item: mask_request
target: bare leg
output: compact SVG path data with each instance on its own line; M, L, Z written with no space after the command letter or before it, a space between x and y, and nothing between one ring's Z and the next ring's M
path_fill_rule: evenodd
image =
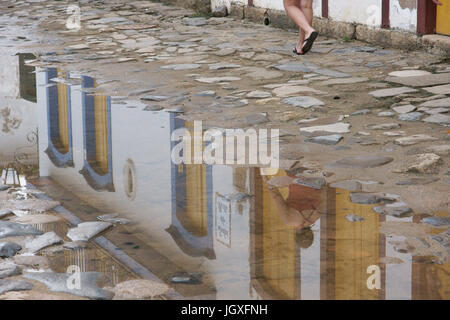
M293 20L295 24L299 26L299 41L296 48L299 53L303 45L304 40L309 37L314 30L311 25L312 23L312 18L313 14L312 9L312 0L284 0L284 6L287 13L289 17Z
M312 0L301 0L300 3L300 8L301 10L304 14L307 20L308 24L312 27L313 20L313 15ZM298 48L301 48L303 46L304 40L308 38L314 29L312 28L312 31L306 34L305 33L300 27L299 30L299 41L297 45Z

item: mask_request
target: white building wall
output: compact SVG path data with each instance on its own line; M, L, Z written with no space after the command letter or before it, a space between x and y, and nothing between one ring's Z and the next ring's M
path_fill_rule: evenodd
M346 22L363 24L375 27L381 27L382 4L382 0L361 0L357 1L339 0L333 0L329 2L329 18L339 21Z
M283 0L254 0L254 6L260 8L265 8L273 10L278 10L283 11L284 9ZM230 12L231 5L247 5L248 0L211 0L211 4L213 11L217 7L224 5L226 5ZM313 0L314 16L321 16L321 0Z
M346 0L331 0L329 3L329 18L337 21L362 24L374 27L381 27L382 15L382 0L360 0L356 1ZM415 32L417 27L417 1L412 5L410 4L406 5L405 1L399 0L390 0L390 22L391 28L406 31ZM261 8L265 8L273 10L284 10L283 0L254 0L255 7ZM247 5L248 0L211 0L212 7L213 9L219 6L226 5L230 11L232 5ZM321 17L322 13L322 0L313 0L314 16Z
M417 31L417 1L415 1L415 7L410 8L406 7L402 7L400 0L390 0L390 25L392 29L398 29L413 32Z
M34 143L28 141L28 137L37 130L37 124L36 115L37 117L36 103L30 102L20 97L19 57L15 55L1 55L2 65L0 69L0 161L0 165L6 165L14 160L14 154L16 153L25 155L31 159L36 155L37 150L33 147Z

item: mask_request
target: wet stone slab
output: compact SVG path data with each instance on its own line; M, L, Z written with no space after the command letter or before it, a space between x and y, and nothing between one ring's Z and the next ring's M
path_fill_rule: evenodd
M308 142L326 145L335 145L339 143L343 138L343 136L341 135L336 134L334 135L319 136L304 140L306 141L304 142Z
M50 291L55 292L62 292L92 299L105 300L112 299L113 293L98 287L97 283L103 276L103 274L99 272L84 272L78 273L72 276L78 276L79 286L77 287L71 280L71 274L63 273L45 272L41 273L24 273L23 277L27 279L43 283L47 286Z
M334 162L327 165L328 167L343 168L372 168L382 166L387 164L395 160L391 157L379 156L373 156L367 155L369 156L358 156L345 158Z
M450 116L443 114L434 114L422 120L425 122L429 123L433 123L443 125L449 125L450 123Z
M3 209L1 210L0 211L0 219L9 215L13 214L13 212L9 209Z
M386 77L386 81L412 87L423 87L450 83L450 73L444 73L440 74L436 74L416 76L402 77Z
M450 107L450 97L448 98L437 99L425 102L419 105L419 107L428 107L433 108L446 107Z
M39 230L30 225L10 222L0 221L0 239L8 237L16 236L37 235L41 235L42 231Z
M387 215L399 218L410 217L412 214L412 209L405 204L403 203L395 203L393 204L388 204L384 206L378 206L373 208L374 211L378 213L383 215Z
M29 290L33 289L34 285L26 281L20 280L14 280L2 279L4 280L0 280L0 295L1 295L6 292L13 291L20 291Z
M340 123L336 123L327 125L317 126L313 126L301 128L299 129L301 133L311 133L320 132L341 133L346 133L350 132L350 124L348 123L338 122Z
M286 104L290 105L294 107L309 108L315 106L320 106L325 105L325 103L318 99L313 97L305 96L298 96L296 97L292 97L284 99L282 102Z
M423 222L436 227L450 227L450 218L446 217L427 217L422 220Z
M408 146L417 144L423 142L434 141L439 139L436 138L428 135L422 134L417 134L415 135L409 136L395 139L393 143L403 146Z
M401 94L412 93L418 92L418 90L412 88L406 87L401 87L397 88L393 88L377 90L371 92L368 94L376 98L383 98L397 96Z
M351 202L359 204L376 204L384 202L386 198L384 194L372 193L352 193L351 192L350 197Z
M401 114L398 116L398 120L403 121L407 121L411 122L420 121L424 116L424 114L419 112L412 112L408 113Z
M4 279L9 277L18 275L21 273L19 267L14 263L10 261L6 261L4 262L0 262L0 279Z
M59 244L63 242L63 241L56 233L52 231L53 232L49 232L37 237L28 243L26 244L26 248L29 253L36 253L42 249L55 244Z
M11 257L13 256L23 248L19 245L15 243L11 242L0 242L0 257L4 258L7 257Z
M75 228L70 229L67 235L72 241L88 241L94 237L98 234L111 227L113 224L106 222L82 222Z
M277 65L273 68L275 68L282 71L295 72L301 72L308 73L319 68L319 66L313 63L292 61L284 64L278 65Z

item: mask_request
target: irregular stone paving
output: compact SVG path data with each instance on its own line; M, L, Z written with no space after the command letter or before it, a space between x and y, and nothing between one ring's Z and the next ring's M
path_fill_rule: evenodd
M382 48L359 42L319 37L311 53L300 57L290 53L297 37L295 33L226 18L197 17L193 11L152 1L127 1L126 10L116 9L123 6L123 1L79 1L82 10L80 31L66 28L67 16L62 14L73 1L2 1L2 14L0 18L0 55L13 55L19 52L36 52L36 59L25 62L32 67L57 67L73 75L87 75L96 78L98 87L84 91L94 94L98 92L112 96L113 108L120 106L136 108L143 112L170 112L187 121L204 120L204 127L229 128L233 127L277 128L281 131L280 164L282 168L320 175L320 188L326 181L333 187L351 191L350 200L363 205L373 205L373 213L401 218L417 214L429 215L422 222L440 228L448 228L449 156L450 65L445 57L417 51L407 52ZM65 286L69 275L49 272L27 273L24 277L46 284L50 290L97 299L110 299L112 294L96 286L99 273L82 273L82 291L70 290ZM21 218L35 216L59 206L56 202L4 197L0 198L0 220L15 215ZM29 236L27 248L33 253L50 244L60 243L58 236L45 234L30 225L0 221L0 239L13 236ZM88 222L70 230L67 236L74 241L63 245L70 250L85 248L88 240L112 225L106 222ZM145 298L153 296L153 284L141 282L126 282L114 289L119 298ZM19 280L0 280L0 293L13 290L31 290L32 284ZM14 256L15 263L28 266L35 265L34 256ZM79 78L61 75L52 80L70 85L79 85ZM15 264L3 265L5 278L17 274ZM363 218L351 213L344 218L350 223L364 223ZM311 177L297 178L295 183L311 186ZM120 218L105 215L101 220L121 224ZM437 255L441 262L448 262L448 255ZM6 193L10 186L0 185L0 192ZM6 256L17 254L13 251L7 251Z

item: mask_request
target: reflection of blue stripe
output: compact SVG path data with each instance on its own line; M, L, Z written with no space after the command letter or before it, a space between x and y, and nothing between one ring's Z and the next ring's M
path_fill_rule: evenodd
M171 168L172 212L172 225L165 231L169 232L179 247L187 254L191 256L204 256L209 259L215 259L215 254L213 246L213 206L212 183L212 166L206 166L207 202L207 235L202 237L198 237L187 231L178 219L177 214L178 210L186 211L186 165L182 164L183 168L183 172L178 172L178 165L172 163ZM170 133L172 134L176 129L183 128L185 124L184 120L178 119L172 112L170 115ZM178 142L171 141L171 151ZM197 195L200 197L203 195Z
M107 191L114 192L115 190L113 182L112 165L111 115L111 98L107 96L107 130L108 152L108 172L103 174L98 173L90 164L89 161L96 159L96 147L95 124L95 120L94 95L88 95L82 91L83 132L84 141L83 145L85 158L83 169L79 171L84 177L89 185L95 190L100 191ZM90 77L82 76L82 89L94 87L94 79Z
M74 167L73 159L72 136L71 92L70 86L67 86L67 101L69 145L68 152L64 154L58 151L53 142L59 138L60 131L59 124L58 97L58 92L57 83L49 79L57 77L57 68L47 68L46 71L46 82L45 80L47 95L47 103L48 147L45 151L49 158L56 167ZM54 85L47 86L52 83Z

